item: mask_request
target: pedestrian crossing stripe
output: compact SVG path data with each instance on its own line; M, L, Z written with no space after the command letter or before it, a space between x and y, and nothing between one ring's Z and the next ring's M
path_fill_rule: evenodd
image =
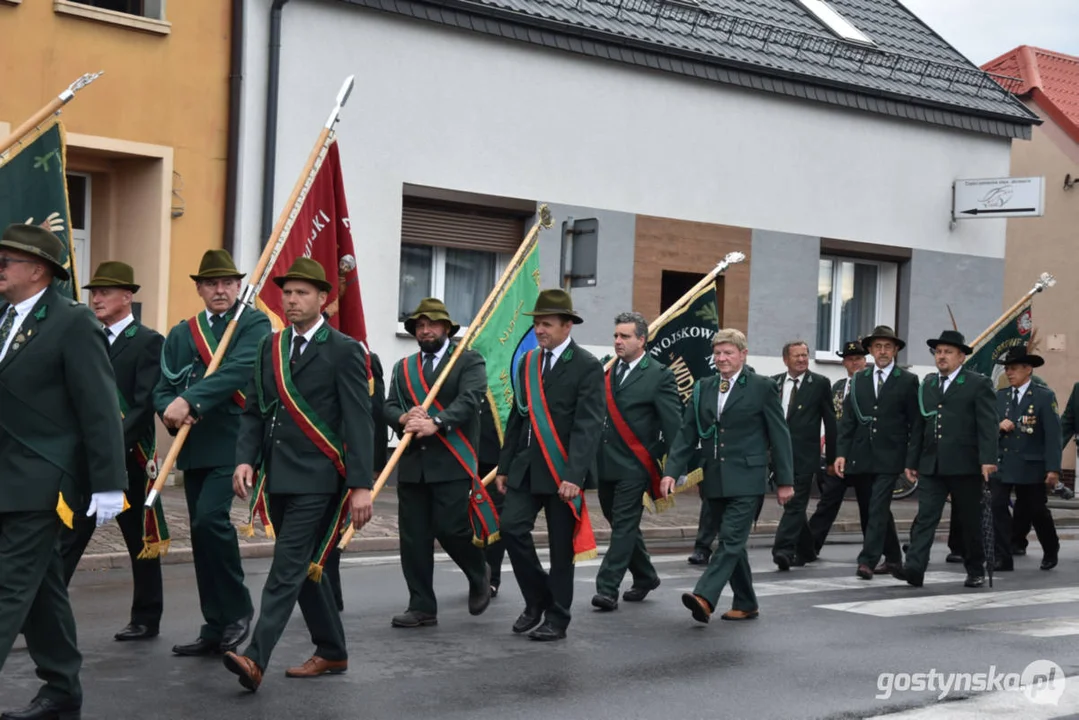
M1079 635L1079 618L1038 618L1034 619L997 623L992 623L970 626L970 629L1040 638L1047 638Z
M816 608L881 617L902 617L946 612L1033 606L1063 603L1073 603L1079 600L1079 587L1064 587L1051 589L1006 591L979 591L959 594L912 597L817 605Z
M1003 690L981 693L965 699L939 702L923 707L870 717L868 720L981 720L985 718L1022 718L1026 720L1049 720L1053 718L1072 717L1079 712L1079 676L1066 677L1063 693L1053 702L1035 703L1022 692Z

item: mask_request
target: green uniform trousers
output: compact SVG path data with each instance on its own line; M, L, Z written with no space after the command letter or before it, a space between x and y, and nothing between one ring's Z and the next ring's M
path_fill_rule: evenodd
M648 481L598 482L598 497L603 514L612 527L609 547L602 561L596 580L597 594L617 598L621 583L628 568L633 580L633 585L650 588L658 578L646 549L640 526L643 510L642 497L648 486Z
M936 530L939 524L947 496L951 495L953 509L960 521L964 548L964 563L967 573L974 576L984 576L984 547L981 535L982 487L984 481L981 475L959 476L922 476L918 480L918 511L910 532L910 546L906 558L906 566L916 572L925 572Z
M189 514L192 550L201 610L205 621L200 631L200 637L211 642L221 640L224 629L229 624L251 615L253 611L250 595L244 584L244 574L239 551L236 531L229 516L233 501L232 476L233 468L227 467L184 470L184 486Z
M483 550L473 544L473 533L468 516L468 507L471 488L471 479L460 479L433 483L397 483L401 566L409 592L409 610L433 615L437 615L437 602L433 588L434 568L434 542L436 538L444 550L465 574L471 589L484 587L486 562Z
M348 660L343 627L334 597L332 585L327 578L317 583L307 577L309 567L338 510L339 497L335 494L319 494L299 495L269 494L267 498L270 517L276 532L273 559L263 590L259 616L245 654L263 670L267 667L272 651L282 635L294 608L298 602L315 648L315 655L330 661Z
M752 584L752 578L746 547L760 499L757 495L708 499L710 513L718 528L718 546L705 570L695 586L694 593L707 600L714 610L724 587L729 583L733 594L733 610L752 611L758 609L758 602Z
M778 555L795 556L807 561L816 558L815 542L809 528L807 514L814 474L794 476L794 494L783 508L783 513L776 531L772 552L774 556Z
M0 670L2 670L18 633L24 634L29 654L36 666L37 675L46 683L37 696L60 702L74 701L81 704L82 694L79 676L82 658L77 648L76 630L65 581L59 547L60 522L54 510L43 511L0 513Z
M890 508L897 479L895 474L864 475L847 476L855 486L859 502L867 504L867 510L862 549L856 563L875 569L883 555L891 563L901 562L902 558L893 517Z

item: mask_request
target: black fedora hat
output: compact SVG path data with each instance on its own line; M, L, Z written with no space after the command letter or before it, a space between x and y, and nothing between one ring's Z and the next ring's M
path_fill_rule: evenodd
M1040 367L1044 365L1045 361L1041 356L1027 352L1027 345L1018 345L1008 349L996 360L996 364L1002 365L1019 364L1028 365L1034 368Z
M58 237L48 230L40 226L21 224L11 224L4 231L0 241L0 247L8 248L26 254L34 256L44 261L52 267L55 277L64 280L70 279L70 274L67 268L60 260L64 253L64 244Z
M884 339L892 341L896 346L896 350L902 350L905 346L905 341L899 338L895 332L890 326L882 325L875 327L871 334L862 339L861 343L863 348L868 352L873 340L876 339Z
M310 258L301 256L296 259L285 274L273 278L274 283L283 288L285 283L291 280L295 280L307 282L313 285L320 291L329 292L332 288L331 283L326 280L324 269L320 263Z
M529 316L559 315L570 318L574 324L582 324L583 320L573 309L572 299L568 292L561 289L547 289L540 292L533 310L522 313Z
M404 322L404 326L407 332L414 336L416 323L420 317L426 317L432 321L448 323L450 327L449 336L455 336L461 326L453 322L443 301L437 298L430 297L422 299L415 310Z
M964 354L969 355L973 352L972 348L965 343L965 338L963 334L956 330L943 330L938 338L927 340L928 347L935 350L938 345L949 345L960 349Z
M836 351L836 355L841 358L854 357L864 357L866 354L866 350L860 341L849 341L844 344L842 351Z
M119 261L107 261L100 263L91 280L82 288L89 289L114 287L128 290L133 293L139 290L140 286L134 282L134 272L132 266Z

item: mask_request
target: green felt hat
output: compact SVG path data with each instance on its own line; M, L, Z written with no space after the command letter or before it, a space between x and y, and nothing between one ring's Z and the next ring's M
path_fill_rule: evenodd
M4 231L0 241L0 248L7 248L37 257L52 266L55 276L62 280L67 280L71 277L69 271L60 259L65 253L63 242L55 235L47 229L38 226L22 224L11 224Z
M421 316L433 321L442 321L450 324L450 336L455 335L461 327L453 322L443 301L437 298L430 297L422 299L414 312L404 321L404 327L409 334L415 336L415 328L416 322Z
M332 288L331 283L326 280L325 271L321 264L313 259L301 256L294 261L286 274L272 278L274 283L283 288L286 282L292 280L304 281L310 283L323 292L329 292Z
M195 281L225 278L244 278L245 274L239 272L235 265L232 257L228 251L223 249L213 249L205 251L200 264L198 273L190 276Z
M82 287L89 289L115 287L129 290L134 293L140 289L140 285L134 283L134 272L132 266L119 261L107 261L100 264L89 282Z
M533 316L556 315L571 318L574 324L581 324L584 320L574 312L571 295L562 289L548 289L540 292L533 310L522 314Z

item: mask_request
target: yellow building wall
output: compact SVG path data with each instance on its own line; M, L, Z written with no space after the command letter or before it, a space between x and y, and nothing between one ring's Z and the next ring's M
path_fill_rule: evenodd
M143 320L161 330L202 307L189 278L207 248L222 246L226 173L230 20L229 2L222 0L174 0L166 4L167 35L63 13L54 0L28 0L17 5L0 0L0 120L14 128L85 72L105 71L104 75L77 95L61 114L69 137L69 171L102 172L105 189L96 180L93 188L95 213L91 226L91 265L131 255L143 288L135 299L144 302ZM183 206L183 216L172 220L169 212L172 204ZM168 247L163 254L145 246L147 241ZM88 148L79 148L75 138L84 137ZM131 218L148 212L161 217ZM145 287L151 279L158 287Z

